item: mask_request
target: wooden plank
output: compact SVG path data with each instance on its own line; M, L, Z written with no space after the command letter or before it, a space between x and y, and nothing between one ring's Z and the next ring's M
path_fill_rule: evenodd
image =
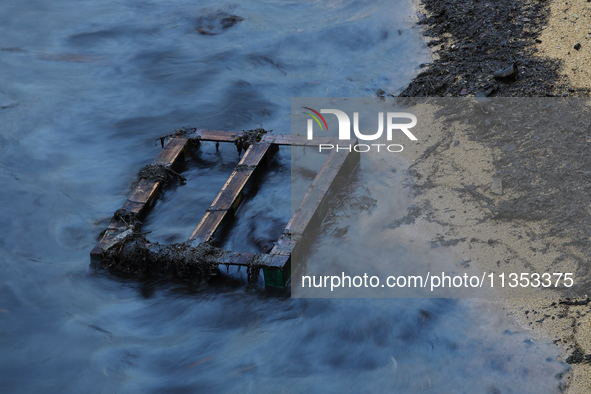
M202 219L193 232L189 238L189 242L196 244L209 241L211 240L215 232L218 228L227 215L227 211L207 211Z
M147 204L143 203L139 203L134 201L130 201L129 198L125 203L122 208L134 213L137 215L143 212L144 210L147 206Z
M242 266L247 266L253 262L258 259L258 254L252 253L246 253L238 252L226 251L218 258L218 262L221 264L237 265Z
M156 197L161 186L160 182L153 182L145 179L141 179L123 206L123 208L138 214L142 213L145 209ZM184 151L187 149L188 139L175 137L168 140L165 146L160 152L152 164L168 167L180 160L184 160Z
M153 182L145 179L141 179L136 186L124 204L123 208L138 215L144 212L157 195L161 185L160 182ZM91 260L99 260L101 254L121 241L127 236L131 234L131 231L126 224L115 219L112 219L105 233L99 242L95 246L91 252ZM152 164L161 165L167 167L171 166L180 159L184 160L184 153L188 143L188 139L184 138L176 137L169 139Z
M338 139L330 137L316 137L312 140L308 140L307 136L297 135L273 134L265 134L262 138L261 142L274 144L279 145L306 146L318 146L321 144L331 144L335 146L339 143ZM341 144L345 143L343 141Z
M289 256L292 252L301 237L297 235L292 235L283 233L280 237L275 243L269 255L285 255Z
M137 186L129 197L124 207L125 208L128 203L137 203L133 205L133 212L139 213L143 211L148 205L157 195L161 185L161 182L153 182L145 179L141 179ZM152 164L157 165L161 165L167 167L174 165L177 161L184 160L184 153L188 145L188 139L184 138L176 137L168 140L166 144L155 159ZM143 204L141 206L137 204Z
M341 151L332 150L326 161L310 186L308 190L286 227L285 232L294 235L302 235L307 229L313 218L321 222L324 218L328 210L328 202L326 199L328 191L335 182L337 175L347 175L354 169L354 165L359 161L359 153L355 152ZM346 165L345 169L342 168Z
M135 202L142 204L146 204L155 196L160 186L160 182L153 182L143 179L141 179L130 196L128 197L128 201Z
M261 142L264 143L271 143L279 145L291 145L291 136L289 135L275 134L270 133L272 134L265 134L262 138Z
M250 146L245 154L240 161L238 165L241 166L255 167L259 165L265 157L269 149L271 149L270 144L262 143ZM272 158L270 154L268 158ZM268 164L267 162L263 164ZM273 154L276 152L272 152Z
M132 233L127 224L120 220L112 218L100 241L96 244L91 252L91 261L98 256L99 256L105 251L111 248L121 241L126 237Z
M327 193L340 176L348 176L354 169L359 162L360 156L358 152L339 151L333 150L329 155L295 212L292 216L280 238L276 241L269 255L270 259L263 269L264 278L266 287L282 288L286 286L291 276L291 258L302 236L309 228L311 224L320 225L328 211Z
M263 163L268 152L270 156L275 152L269 152L272 147L268 144L256 144L250 146L245 154L239 162L236 168L230 176L212 203L209 210L224 210L237 209L241 202L241 194L245 186L252 174L259 164Z
M189 140L185 138L175 137L169 139L164 147L160 152L152 164L167 166L172 166L177 160L184 159L183 153L186 148Z
M340 176L348 176L354 169L359 161L360 156L358 152L339 151L334 150L329 155L295 212L292 216L280 238L276 241L270 253L271 258L264 269L265 282L268 287L280 287L286 284L291 274L291 256L303 235L312 223L319 225L327 214L328 210L327 193Z
M249 147L233 172L214 200L207 213L189 238L189 241L194 243L205 242L210 240L221 223L228 217L233 215L242 201L242 193L246 184L257 167L267 156L275 154L275 149L269 144L254 144Z
M95 245L90 254L91 256L91 263L98 267L103 252L115 246L133 233L133 230L129 229L126 224L118 220L112 219L108 227L99 242Z
M318 146L321 144L331 144L336 146L339 142L343 144L347 141L341 141L336 138L330 137L313 137L315 138L309 141L305 135L295 135L269 133L262 136L260 143L280 145L305 146ZM199 129L190 137L197 138L203 141L232 142L237 138L244 134L244 132L238 132L215 130ZM354 142L352 141L348 141L347 145Z
M237 132L217 130L200 129L195 132L195 137L196 137L203 141L233 142L241 133Z
M318 146L321 144L331 144L336 146L339 142L343 145L345 142L332 137L316 137L309 141L305 135L293 135L269 133L262 136L260 143L280 145L307 146ZM242 136L245 132L239 132L218 130L198 129L195 133L189 136L191 138L197 138L203 141L230 142L234 142L238 137ZM349 141L347 145L353 142L354 141Z
M267 265L271 268L275 267L275 268L284 270L285 269L285 265L288 264L291 258L291 255L273 255Z
M246 168L238 171L235 170L230 176L223 187L214 200L209 210L227 210L231 209L237 199L240 199L240 195L244 187L245 186L254 170L254 168Z
M281 287L286 285L291 275L291 256L303 234L307 231L311 223L320 224L328 212L328 202L326 198L329 190L336 180L338 175L342 174L343 166L347 166L345 173L348 175L353 168L349 168L349 162L359 160L359 154L342 151L338 152L335 150L330 153L299 205L290 219L281 236L275 243L270 253L272 258L263 270L266 287Z
M286 232L292 234L302 235L307 228L312 218L318 212L323 217L323 201L342 164L344 163L348 152L338 152L334 149L329 155L324 164L307 191L299 205L290 219L286 227Z

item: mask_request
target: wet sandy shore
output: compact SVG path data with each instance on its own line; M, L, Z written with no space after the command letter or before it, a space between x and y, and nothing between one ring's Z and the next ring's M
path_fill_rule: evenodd
M540 58L560 59L560 63L558 71L558 78L573 89L591 89L591 2L583 1L551 1L547 23L539 36L540 43L536 44L537 54Z
M469 134L469 124L457 122L451 126L432 129L422 149L406 149L404 155L414 164L409 174L416 184L415 213L420 212L410 226L438 241L460 240L449 244L468 255L467 262L489 272L509 267L512 272L551 272L559 261L561 268L579 272L587 266L591 253L587 236L590 226L588 192L591 188L591 178L570 178L578 169L591 168L585 136L572 135L572 140L559 141L549 151L544 143L554 138L550 130L536 133L537 146L528 144L534 135L525 133L517 141L507 128L482 138ZM528 1L456 2L452 0L424 0L418 4L418 19L435 57L399 96L416 97L521 97L568 96L589 97L591 84L591 2ZM563 378L566 393L591 393L591 303L587 297L569 298L566 293L535 290L525 295L509 295L498 298L501 305L522 327L542 339L552 341L563 350L563 360L572 366L571 372ZM573 170L558 174L558 161ZM521 171L511 164L517 162L534 171ZM436 117L426 110L422 118ZM576 104L589 108L583 99ZM566 182L557 186L556 177Z

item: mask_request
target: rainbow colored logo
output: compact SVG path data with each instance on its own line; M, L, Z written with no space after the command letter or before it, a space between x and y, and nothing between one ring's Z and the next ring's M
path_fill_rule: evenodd
M308 107L303 107L303 108L308 110L314 113L314 114L307 112L302 112L312 117L319 125L321 128L322 131L323 129L323 128L322 124L318 118L319 116L322 121L328 132L328 127L326 122L324 118L320 113L313 109ZM317 116L313 115L316 114Z

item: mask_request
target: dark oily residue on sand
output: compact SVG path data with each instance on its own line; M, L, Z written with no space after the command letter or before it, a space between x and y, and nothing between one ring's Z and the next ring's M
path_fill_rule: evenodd
M439 57L414 79L400 95L405 97L442 96L450 97L477 96L472 106L462 102L443 107L438 115L447 121L461 121L477 132L471 132L470 138L487 146L501 148L494 158L495 178L502 180L502 188L514 190L519 197L497 202L475 191L476 185L461 185L458 191L483 203L485 208L490 210L489 218L493 220L521 219L535 221L546 220L550 225L546 233L536 235L541 238L548 235L563 237L566 245L578 245L584 253L585 261L569 255L583 265L591 256L591 245L587 240L591 235L591 216L587 209L591 186L591 110L582 100L573 98L527 101L518 97L563 96L589 97L589 89L574 89L560 81L559 68L562 62L557 59L542 59L535 57L535 43L549 16L549 4L544 1L524 1L456 2L452 0L425 0L421 2L428 16L419 13L420 23L425 26L425 35L432 38L430 46L442 44L435 52ZM451 131L443 140L426 149L425 154L418 160L427 161L430 155L448 149L453 142ZM513 78L499 78L497 74L517 67L517 75ZM483 96L508 97L506 102L487 103ZM426 178L415 188L419 190L433 186L431 180ZM411 169L408 174L420 180L421 175Z
M566 245L576 244L583 253L584 259L569 255L583 268L591 257L588 203L591 190L591 143L590 110L582 101L565 100L552 102L532 101L528 110L508 105L497 106L497 119L503 119L485 132L473 133L469 137L490 147L497 147L494 159L495 179L502 179L502 188L513 189L515 198L497 203L473 189L478 185L464 185L456 190L469 197L480 201L489 212L485 220L506 220L519 219L535 221L546 220L551 224L546 233L531 235L541 239L549 235L561 237ZM535 44L540 43L539 35L548 20L550 4L544 1L480 1L457 2L453 0L421 0L428 17L419 13L420 23L425 26L424 35L432 38L428 46L440 46L434 51L438 57L421 72L400 95L404 97L460 97L465 96L496 97L590 96L589 89L572 88L559 75L562 60L536 57ZM581 319L589 311L583 311L589 299L571 301L560 301L561 308L553 313L548 310L559 306L555 303L543 309L524 312L530 324L542 324L546 319L569 318L573 332L565 332L562 340L573 353L565 361L570 364L589 363L591 358L580 350L575 337ZM447 119L460 120L477 130L487 130L487 103L480 100L472 107L463 107L462 102L454 108L446 108ZM450 133L421 159L427 161L429 155L449 148L453 141ZM416 191L434 186L428 176ZM570 121L567 129L555 113L564 114ZM408 174L420 180L422 175L411 169ZM537 312L546 314L540 319Z
M425 26L424 35L432 38L427 45L440 47L434 51L438 58L428 65L423 65L426 69L418 75L400 95L413 97L474 95L479 96L589 96L589 89L573 89L560 80L559 69L562 61L555 59L542 59L535 56L539 33L547 23L550 5L545 1L489 1L421 0L428 17L419 13L420 23Z
M587 241L591 234L591 215L587 209L591 190L591 108L580 98L548 98L526 99L517 97L500 99L474 98L449 102L438 110L437 116L444 125L444 137L434 145L435 149L427 148L431 155L423 155L417 161L424 161L450 148L453 143L453 128L445 126L456 120L469 126L468 138L495 149L493 159L495 169L494 178L502 180L503 190L512 192L510 197L498 201L486 195L490 190L484 194L477 191L480 185L461 184L455 190L465 197L478 200L487 212L486 220L513 220L544 221L548 224L546 231L531 236L540 240L548 236L556 236L564 239L563 246L576 245L584 254L585 260L568 253L568 257L577 262L582 270L591 256L591 244ZM418 193L435 185L430 177L410 169L409 175L422 181L413 187ZM579 283L576 287L590 288L591 283Z

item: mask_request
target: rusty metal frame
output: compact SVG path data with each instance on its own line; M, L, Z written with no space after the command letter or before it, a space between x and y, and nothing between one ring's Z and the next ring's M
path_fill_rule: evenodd
M249 267L253 262L262 267L266 287L284 287L288 282L291 272L291 255L306 232L314 225L321 223L328 212L327 194L338 178L348 177L359 163L360 155L354 151L333 149L320 170L280 236L269 253L244 253L225 250L217 259L220 264L243 266ZM280 145L301 146L318 146L322 144L338 145L338 139L319 137L309 140L304 136L266 134L257 142L251 144L187 241L194 247L203 242L210 242L222 223L234 215L243 200L242 196L244 188L255 171L272 160ZM188 135L180 135L171 137L156 158L152 164L170 168L185 161L190 156L190 141L233 142L247 133L199 129ZM122 242L135 232L140 232L139 228L114 215L102 237L90 253L93 264L100 264L106 252ZM163 186L162 182L141 179L123 206L124 210L138 216L145 215L155 201Z

